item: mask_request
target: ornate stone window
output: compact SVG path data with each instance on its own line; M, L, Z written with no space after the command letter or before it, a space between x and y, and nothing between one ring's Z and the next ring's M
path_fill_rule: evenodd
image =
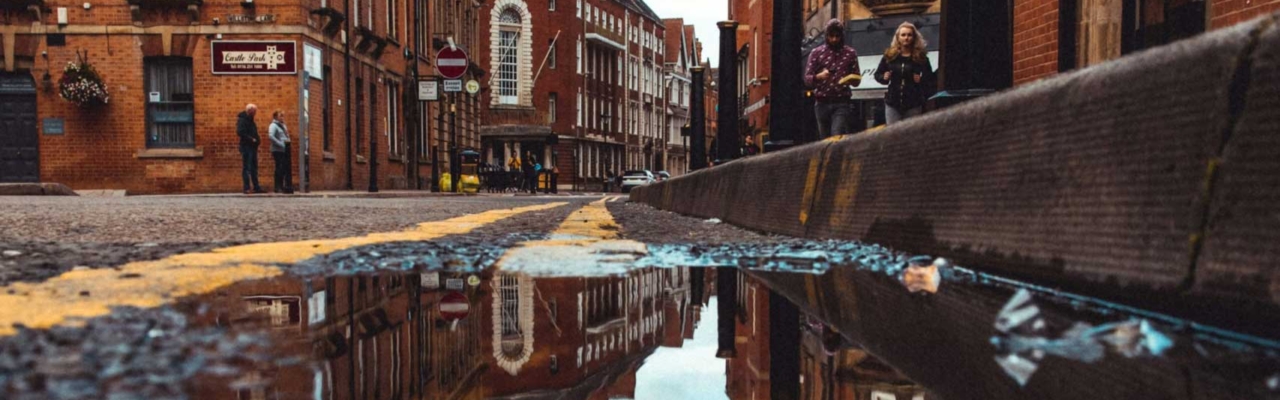
M532 107L532 39L531 16L525 3L520 0L499 0L493 9L491 17L491 43L495 44L491 49L491 70L495 72L492 76L492 85L495 89L491 98L491 104Z

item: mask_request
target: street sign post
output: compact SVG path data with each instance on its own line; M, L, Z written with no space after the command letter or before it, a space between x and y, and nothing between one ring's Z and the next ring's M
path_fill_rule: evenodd
M452 93L461 92L463 89L463 85L461 80L450 79L444 81L444 92L448 93Z
M460 48L446 46L437 53L436 62L436 68L438 73L446 79L459 79L466 73L469 63L467 53Z
M418 83L418 101L427 101L434 102L440 100L439 82L436 80L420 80Z
M459 320L465 318L469 313L470 306L467 297L463 294L459 292L452 292L445 295L441 300L438 307L442 318L450 322Z

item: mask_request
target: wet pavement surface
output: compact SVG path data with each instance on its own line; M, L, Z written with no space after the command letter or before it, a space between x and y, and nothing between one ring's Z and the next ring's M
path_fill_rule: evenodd
M424 241L389 241L351 247L273 266L283 272L271 278L235 281L199 295L180 296L155 307L115 307L109 314L42 329L21 328L0 340L0 399L718 399L1012 399L1023 398L1280 399L1280 343L1263 328L1206 326L1187 319L982 273L978 268L858 242L803 240L749 232L715 221L688 218L615 199L524 199L514 200L477 199L469 212L546 203L549 207L481 223L465 232ZM22 247L24 257L39 253L55 265L40 271L4 268L26 291L71 265L103 267L220 247L223 243L165 243L103 253L51 245ZM393 231L436 218L431 214L378 230Z

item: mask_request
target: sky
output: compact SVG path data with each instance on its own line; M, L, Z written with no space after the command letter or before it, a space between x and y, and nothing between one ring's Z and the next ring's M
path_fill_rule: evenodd
M708 400L727 399L726 388L726 360L714 357L718 347L717 320L717 299L712 296L708 306L703 307L700 315L701 320L694 332L694 338L685 342L681 348L660 347L648 358L637 372L635 394L636 400Z
M716 67L718 63L719 32L716 23L728 19L728 0L644 0L661 18L667 19L674 18L683 18L686 25L694 25L697 37L703 42L703 59L711 58L711 67Z

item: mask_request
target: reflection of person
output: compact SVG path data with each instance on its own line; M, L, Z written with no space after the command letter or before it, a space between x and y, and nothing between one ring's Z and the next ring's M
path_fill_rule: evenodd
M257 193L266 193L260 187L258 179L258 149L260 142L260 137L254 117L258 107L254 104L248 104L243 112L238 115L236 127L236 132L239 139L239 149L242 156L242 172L243 190L244 194ZM252 182L252 191L250 185Z
M271 142L271 152L275 163L274 182L273 192L279 193L292 194L291 152L290 147L291 142L286 125L283 120L285 116L283 111L276 111L273 115L273 120L269 128L269 138Z
M752 135L747 135L742 149L742 156L750 156L758 154L759 150L755 143L754 136Z
M873 77L879 82L887 85L885 97L886 111L886 124L892 124L909 117L920 115L926 102L936 92L935 74L927 56L926 41L911 22L903 22L898 28L890 45L886 50L884 56Z
M857 86L861 80L857 52L843 43L844 29L839 19L833 19L827 23L826 34L826 45L815 48L809 57L804 77L806 85L814 89L815 109L820 139L836 134L848 133L849 126L854 117L852 95L849 85Z

